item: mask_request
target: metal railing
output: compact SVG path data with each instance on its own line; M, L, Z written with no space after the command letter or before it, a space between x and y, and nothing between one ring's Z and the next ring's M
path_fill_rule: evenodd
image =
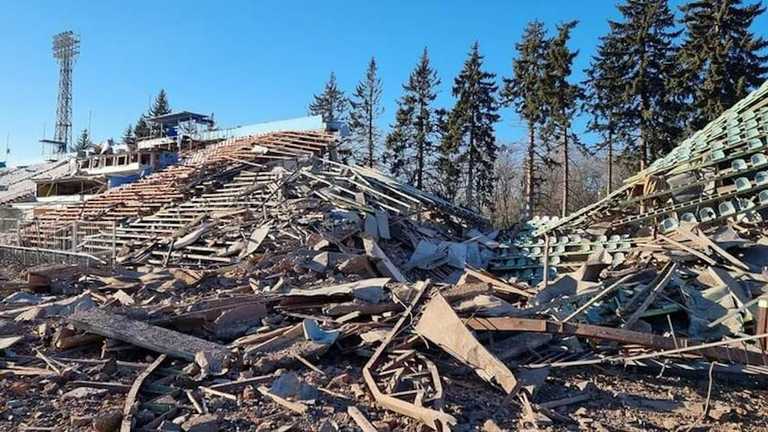
M12 261L27 265L54 264L68 264L92 267L110 265L110 263L100 258L88 254L41 248L28 247L0 244L0 260L5 261Z
M55 258L49 263L57 263L62 259L58 256L76 257L94 259L103 264L113 265L117 254L117 221L75 221L58 225L55 229L43 231L43 227L38 221L34 221L22 227L17 226L16 230L0 234L0 247L16 247L23 248L26 252L37 251L45 251L41 256ZM23 229L25 232L23 244L18 229ZM50 262L38 257L41 262Z

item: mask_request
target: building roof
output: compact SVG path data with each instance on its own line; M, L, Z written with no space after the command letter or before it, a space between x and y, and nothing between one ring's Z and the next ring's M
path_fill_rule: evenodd
M194 121L213 124L213 120L207 115L185 111L180 111L159 116L148 118L147 121L163 125L174 124L185 121Z

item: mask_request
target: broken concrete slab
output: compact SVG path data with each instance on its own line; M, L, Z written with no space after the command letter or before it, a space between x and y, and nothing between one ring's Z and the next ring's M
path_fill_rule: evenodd
M390 280L390 278L374 278L338 285L323 287L315 289L293 289L285 294L289 297L306 297L327 296L350 295L370 303L379 303L384 295L384 287Z
M93 309L72 315L69 320L76 328L125 342L160 353L190 361L194 361L198 353L202 352L217 359L223 364L227 362L229 357L229 350L224 346L182 333L156 326L98 309Z

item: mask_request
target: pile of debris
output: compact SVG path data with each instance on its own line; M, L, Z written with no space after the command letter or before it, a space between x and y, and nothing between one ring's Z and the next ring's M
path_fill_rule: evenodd
M612 365L760 377L768 372L760 341L765 341L768 301L762 300L763 276L745 270L733 271L735 257L713 242L709 252L691 247L688 254L652 251L622 269L609 270L604 262L593 263L538 290L521 283L512 283L467 266L453 285L422 279L424 270L407 267L390 245L377 225L378 242L361 220L315 232L303 243L273 243L270 253L252 255L239 265L210 270L172 268L141 271L108 271L63 265L35 267L28 272L28 292L17 292L5 298L0 315L4 412L0 424L37 430L92 427L96 430L408 430L422 424L439 431L486 421L486 430L514 429L518 421L529 427L568 426L577 422L558 409L592 401L598 390L585 384L553 399L542 390L550 373L567 366ZM449 386L455 391L504 395L474 414L445 389ZM713 410L713 406L685 405L688 411L702 414ZM745 252L761 246L734 240L730 243ZM694 230L687 235L708 239ZM487 387L470 378L477 375Z
M24 430L93 429L98 431L337 430L389 431L444 430L665 430L715 424L722 429L766 430L768 420L759 414L767 406L768 242L762 198L768 183L758 179L768 132L766 86L672 152L677 162L660 161L605 200L564 219L536 219L503 234L491 230L483 217L369 169L339 164L311 151L277 157L281 149L243 151L203 192L121 225L117 268L52 265L28 269L26 282L0 303L0 426ZM733 212L723 202L739 198ZM753 166L736 162L747 153ZM84 240L98 245L102 236Z
M475 223L488 223L482 216L387 178L373 170L343 165L316 157L309 157L243 169L227 183L214 191L176 206L168 207L150 217L143 218L117 230L117 244L122 246L117 259L123 265L147 264L183 266L189 268L207 268L236 264L255 253L263 255L310 245L317 251L331 243L342 244L361 229L373 240L393 240L430 255L434 255L433 239L449 240L460 236L464 228ZM460 269L468 258L479 262L479 237L468 242L455 242L453 246L461 256L453 259ZM412 217L428 211L440 217L447 229L414 223ZM438 267L441 263L421 261L420 266ZM89 240L107 243L112 241L108 236ZM328 260L327 252L316 260ZM470 249L476 254L465 257Z
M303 131L299 132L276 132L230 139L199 149L183 152L180 163L152 173L134 182L110 189L80 203L68 205L61 208L39 209L36 218L19 232L21 246L26 246L95 252L113 249L103 243L88 244L94 234L82 228L69 231L75 222L84 225L99 226L113 237L114 225L142 216L152 216L177 205L185 205L193 197L206 198L205 194L218 187L223 182L229 182L246 167L261 167L261 162L324 154L328 146L336 140L335 135L322 131ZM154 223L163 228L163 220ZM130 231L130 227L121 227L121 231Z

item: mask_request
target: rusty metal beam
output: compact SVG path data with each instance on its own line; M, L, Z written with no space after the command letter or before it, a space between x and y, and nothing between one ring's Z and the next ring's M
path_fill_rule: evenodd
M497 317L495 318L470 318L465 323L470 329L478 331L509 331L547 333L568 336L577 336L592 339L612 341L627 344L636 344L656 349L667 350L690 347L694 347L699 343L685 338L674 338L648 333L595 325L571 323L563 323L539 319L532 319L508 317ZM721 361L757 365L768 365L768 357L754 351L724 347L710 347L692 351L692 353Z

